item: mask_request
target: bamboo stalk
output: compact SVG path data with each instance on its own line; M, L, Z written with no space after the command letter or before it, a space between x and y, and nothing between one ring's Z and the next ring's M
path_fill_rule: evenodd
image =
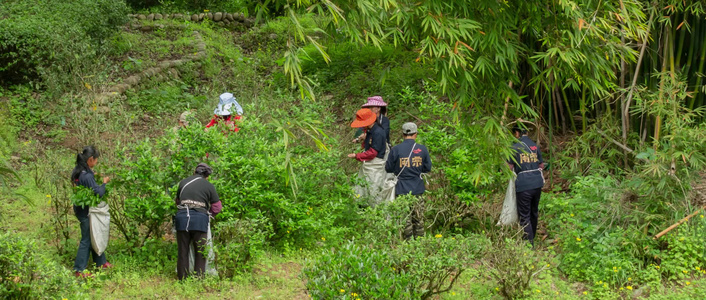
M682 26L681 31L679 34L679 40L677 48L676 57L676 65L680 67L681 70L681 59L683 51L684 44L687 30L686 29L686 24L688 20L688 12L684 12L681 25ZM675 29L675 35L676 33L676 29Z
M668 61L672 59L669 57L671 52L670 49L673 49L673 45L670 44L671 36L670 32L671 32L670 28L667 25L664 30L665 34L663 53L662 70L661 68L662 73L657 101L661 104L665 102L663 98L664 94L664 84L665 86L664 72L666 72ZM656 117L655 125L655 129L653 141L653 146L656 151L658 149L662 121L662 117L660 113ZM671 65L672 69L674 68L673 62Z
M706 206L699 209L697 210L691 214L674 224L670 226L666 229L657 234L653 239L658 239L666 234L675 228L687 221L692 217L699 213L701 210L706 209Z
M696 84L694 88L695 88L693 96L690 100L689 105L690 110L691 109L695 109L694 104L696 103L695 101L697 97L700 97L699 90L700 92L703 77L699 76L698 76L696 80ZM704 66L706 62L706 45L703 44L705 43L701 43L701 54L697 73L704 74L703 72L704 70ZM699 103L701 102L700 100Z
M569 112L569 118L572 130L575 132L573 133L578 133L576 129L575 123L573 119L573 113L572 113L568 99L568 98L564 89L559 89L561 90L561 94L564 100L564 102ZM584 130L585 132L585 127Z
M640 69L644 56L646 46L649 39L649 33L650 35L649 29L643 41L633 77L633 78L625 104L626 105L622 108L623 124L623 129L622 136L624 144L627 140L627 134L630 128L629 111L631 102L633 95L634 90L637 83L638 77L640 73ZM651 12L650 17L648 21L648 27L651 24L654 16L654 8Z

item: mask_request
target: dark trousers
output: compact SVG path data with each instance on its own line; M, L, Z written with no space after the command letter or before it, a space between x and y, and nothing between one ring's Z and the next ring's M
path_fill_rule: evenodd
M88 265L89 257L93 256L93 261L98 267L103 265L107 262L105 252L99 256L93 249L91 243L90 224L88 215L79 208L74 207L75 214L80 223L81 234L81 238L74 265L74 271L81 272L85 270Z
M425 204L423 199L420 194L416 196L417 201L413 205L411 209L410 214L407 219L403 233L404 240L407 240L411 238L416 238L424 236L424 218Z
M537 228L538 216L538 206L541 195L541 188L533 189L516 193L517 207L520 225L524 228L525 233L524 238L533 244Z
M185 279L189 272L189 256L190 246L193 242L195 252L194 255L194 271L198 276L202 276L204 274L206 261L204 254L206 243L207 245L207 233L198 231L177 231L177 243L178 247L177 266L177 273L179 281Z

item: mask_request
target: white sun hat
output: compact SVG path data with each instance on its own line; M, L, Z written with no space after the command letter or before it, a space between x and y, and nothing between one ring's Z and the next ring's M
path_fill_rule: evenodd
M236 100L232 93L224 93L219 96L219 103L217 107L214 111L214 115L223 116L231 115L234 110L238 115L243 115L243 109Z

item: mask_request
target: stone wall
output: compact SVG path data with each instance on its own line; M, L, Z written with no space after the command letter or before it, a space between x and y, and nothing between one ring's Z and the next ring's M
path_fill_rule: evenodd
M203 12L205 13L193 14L183 14L179 13L173 14L167 14L153 13L145 15L146 14L128 14L128 17L134 20L143 20L150 21L166 19L177 19L195 22L200 22L205 20L209 20L227 25L235 23L241 23L248 27L252 26L254 19L250 18L246 18L243 13L215 12Z

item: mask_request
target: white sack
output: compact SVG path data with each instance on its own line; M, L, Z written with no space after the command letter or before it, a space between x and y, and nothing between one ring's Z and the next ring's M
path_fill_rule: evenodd
M89 207L89 219L91 239L91 244L94 251L99 255L103 254L108 245L109 239L109 234L110 216L108 204L104 201L102 201L97 206Z
M391 176L394 178L394 176L386 172L385 167L385 160L377 157L369 161L363 162L360 168L358 176L368 183L364 186L356 186L354 189L357 194L361 197L368 198L371 200L371 206L374 206L387 199L382 199L382 190L386 180Z
M515 179L510 179L508 185L505 198L503 205L502 211L498 223L495 225L511 225L516 223L519 221L517 209L517 205L515 189Z

